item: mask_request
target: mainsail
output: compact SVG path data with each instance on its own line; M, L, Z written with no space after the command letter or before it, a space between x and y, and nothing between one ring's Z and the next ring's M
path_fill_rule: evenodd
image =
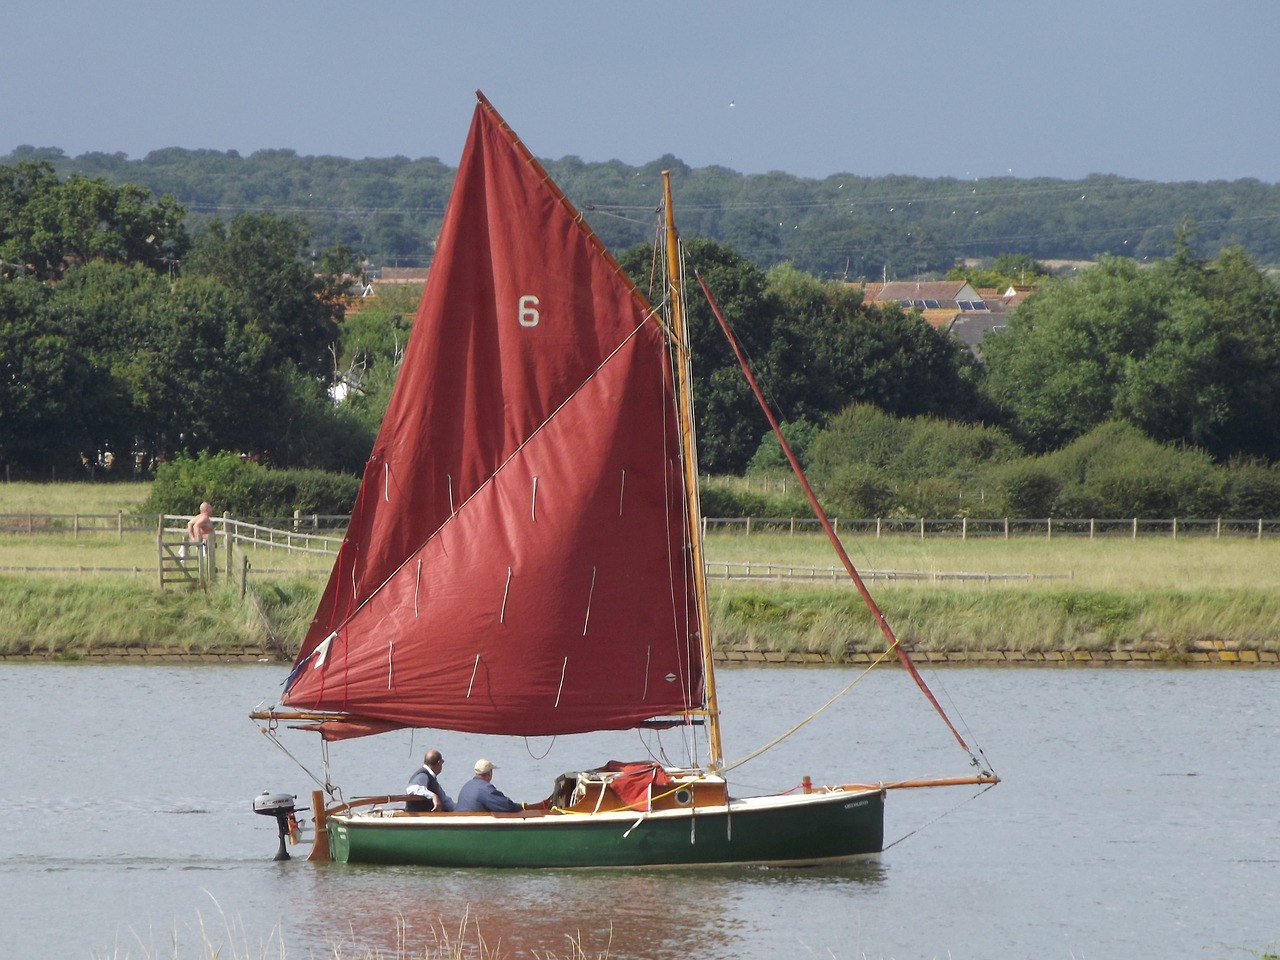
M344 543L290 677L282 702L297 709L341 713L321 730L330 739L405 726L532 736L634 727L652 718L701 710L704 693L676 404L666 336L651 307L483 97L475 111L427 283L384 421L368 463Z

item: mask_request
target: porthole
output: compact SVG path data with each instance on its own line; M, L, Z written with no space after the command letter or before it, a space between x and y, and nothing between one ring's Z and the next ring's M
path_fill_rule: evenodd
M690 805L693 801L692 791L686 788L681 788L674 793L674 798L677 803L682 806Z

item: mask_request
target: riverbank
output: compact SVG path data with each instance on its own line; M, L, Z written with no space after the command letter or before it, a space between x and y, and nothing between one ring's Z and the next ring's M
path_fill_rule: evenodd
M877 601L905 648L921 663L1003 665L1264 665L1280 663L1280 592L1253 586L1207 590L1083 589L1073 583L1041 582L993 585L888 585L877 591ZM243 598L235 586L162 591L142 580L117 578L53 578L0 576L0 661L171 662L289 662L300 645L322 585L316 577L258 578ZM884 639L853 588L775 582L714 584L711 614L717 656L723 663L870 664L884 650Z

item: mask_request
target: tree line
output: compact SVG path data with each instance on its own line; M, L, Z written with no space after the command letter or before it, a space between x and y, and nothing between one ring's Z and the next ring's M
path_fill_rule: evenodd
M1198 224L1194 250L1202 257L1236 245L1260 264L1280 264L1280 186L1252 180L1161 183L1098 175L1079 180L1000 177L969 180L899 176L861 177L844 172L810 180L779 172L747 176L722 167L693 168L669 154L639 167L615 161L588 163L571 156L544 162L550 173L611 250L648 241L661 169L671 169L683 232L721 242L764 268L783 262L826 279L905 279L944 272L960 259L993 257L1013 251L1042 260L1089 260L1105 254L1142 261L1168 256L1180 225L1189 220ZM23 146L0 158L0 165L47 162L58 174L146 185L154 196L170 195L185 208L193 225L249 211L302 216L311 226L318 249L343 244L359 251L374 266L427 264L455 170L437 158L390 157L356 160L330 156L301 156L290 150L263 150L244 157L235 151L163 149L136 160L119 153L88 153L72 158L59 149Z
M1042 278L1034 293L982 347L981 357L900 305L867 303L859 286L821 279L787 262L765 268L720 241L690 236L686 255L728 315L793 444L811 465L826 497L846 514L966 510L965 498L1000 496L1014 514L1079 515L1084 506L1128 502L1121 515L1171 514L1183 503L1202 511L1246 504L1244 488L1220 472L1248 471L1254 504L1266 499L1280 451L1280 287L1238 246L1203 258L1190 228L1174 234L1172 255L1146 265L1114 256L1072 276ZM47 162L0 167L0 460L19 476L149 472L157 462L222 450L279 467L359 473L381 418L416 305L414 292L379 297L348 318L344 289L362 256L344 243L320 249L309 223L299 216L247 211L193 225L176 199L77 175L61 178ZM776 469L778 452L705 302L690 298L702 472L719 475ZM1128 447L1180 474L1158 449L1199 456L1214 477L1110 502L1084 479L1082 461L1059 455L1081 442ZM652 259L650 248L636 244L618 257L645 290ZM1043 274L1037 262L1024 255L993 260L982 268ZM864 429L869 410L897 425ZM340 404L332 399L338 383L350 389Z

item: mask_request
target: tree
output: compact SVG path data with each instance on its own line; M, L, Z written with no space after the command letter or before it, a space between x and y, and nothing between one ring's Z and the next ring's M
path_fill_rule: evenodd
M1136 358L1144 357L1156 341L1158 327L1171 291L1150 271L1142 271L1133 262L1109 258L1072 280L1050 281L1018 307L1009 320L1006 330L984 338L982 353L985 369L983 391L1004 413L1011 427L1037 450L1057 448L1112 416L1116 387Z
M139 263L154 271L166 273L184 254L190 242L183 225L184 210L168 195L152 201L148 190L129 184L112 186L104 179L74 175L61 183L48 162L0 167L0 260L7 264L0 272L16 268L42 279L57 280L72 266L98 260L117 263Z
M1280 289L1238 249L1223 251L1214 262L1195 258L1181 233L1175 256L1145 270L1128 261L1108 260L1071 281L1051 282L1017 309L1006 330L984 341L985 392L1008 413L1014 427L1040 451L1059 447L1109 419L1126 419L1160 442L1184 442L1203 448L1221 460L1238 453L1280 459L1280 427L1273 413L1280 401Z
M212 220L197 237L183 268L183 276L213 278L236 292L271 347L270 364L276 366L288 361L304 373L324 380L332 373L329 346L337 340L341 304L340 297L345 281L356 269L355 258L346 247L337 247L319 254L312 250L310 230L303 220L271 214L239 214L227 224Z

